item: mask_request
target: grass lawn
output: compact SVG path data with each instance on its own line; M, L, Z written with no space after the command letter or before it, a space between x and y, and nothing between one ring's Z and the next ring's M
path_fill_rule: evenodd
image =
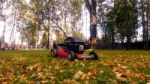
M80 61L82 60L69 61L62 59L54 58L49 56L49 51L0 51L0 84L27 84L35 84L33 83L42 84L48 84L46 83L53 84L123 84L129 84L127 83L134 84L143 84L150 83L150 51L135 50L127 51L113 51L97 50L96 52L101 56L100 60L95 61L91 60L86 60Z

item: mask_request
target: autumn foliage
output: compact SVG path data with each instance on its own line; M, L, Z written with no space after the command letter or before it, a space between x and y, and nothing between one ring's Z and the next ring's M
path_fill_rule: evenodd
M40 84L48 84L46 83L55 84L104 84L102 83L115 84L127 83L134 84L140 83L143 84L149 84L150 82L150 51L142 51L138 50L130 51L107 51L97 50L97 53L101 56L100 60L95 61L91 60L81 60L69 61L64 59L54 58L49 56L49 51L0 51L0 82L3 84L16 84L20 83L35 84L35 83Z

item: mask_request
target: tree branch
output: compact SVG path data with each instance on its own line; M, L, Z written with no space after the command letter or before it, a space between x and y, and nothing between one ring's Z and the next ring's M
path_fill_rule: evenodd
M90 4L89 0L84 0L87 8L90 12L92 7Z

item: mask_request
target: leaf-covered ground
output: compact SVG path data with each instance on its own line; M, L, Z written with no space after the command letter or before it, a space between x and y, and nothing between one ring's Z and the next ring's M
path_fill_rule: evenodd
M128 84L146 84L150 83L150 51L143 51L139 50L129 51L111 51L97 50L96 52L101 56L100 60L95 61L91 60L86 60L80 61L82 60L69 61L62 59L54 58L49 56L49 51L0 51L0 83L5 84L18 84L22 83L33 84L48 84L46 83L53 84L106 84L123 84L121 83Z

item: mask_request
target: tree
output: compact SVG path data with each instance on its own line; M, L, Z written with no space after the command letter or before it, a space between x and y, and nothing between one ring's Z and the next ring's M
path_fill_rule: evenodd
M17 11L18 7L17 3L16 5L16 0L11 0L11 7L12 5L11 10L15 10L13 11L12 11L10 15L12 19L9 24L9 25L13 25L9 27L11 27L11 31L9 39L9 48L11 48L15 49L16 46L14 45L16 45L15 42L16 41L15 36L15 30L17 30L17 23L18 15L17 17L18 12L17 14L18 9Z
M52 13L52 7L54 6L55 2L56 1L53 0L49 1L44 1L42 2L43 6L42 4L42 10L40 12L41 17L40 18L41 24L42 22L41 26L43 26L44 30L43 39L44 41L41 42L44 43L42 42L47 43L45 45L47 49L50 49L50 30L52 25L51 24L51 20L53 16L52 15L53 11Z
M86 6L90 14L90 43L91 43L93 48L97 47L94 45L96 45L97 35L97 25L96 21L97 23L96 13L96 9L97 5L96 0L89 0L91 1L88 0L84 0L86 4Z
M70 6L71 19L72 17L71 22L72 28L72 32L79 32L78 30L81 30L76 26L77 24L77 22L78 24L81 17L82 9L83 1L81 0L72 0L70 1L71 5L70 3L71 7ZM73 33L73 34L74 34L75 33Z
M105 50L106 49L114 48L115 38L115 25L114 20L115 14L113 13L115 13L113 9L114 6L111 5L107 3L106 4L107 0L100 0L98 1L97 2L98 7L97 18L97 26L99 30L102 30L103 34L102 40L100 41L103 41L103 45L100 46L104 46ZM111 0L111 3L114 3L113 0Z
M107 22L106 20L107 24L106 22L106 28L105 33L106 31L106 37L107 35L110 42L110 48L113 49L114 49L115 45L115 39L116 29L115 18L114 20L115 16L115 11L113 10L111 11L107 14Z
M52 26L54 30L59 31L59 33L62 33L63 37L61 38L65 38L67 36L71 36L75 33L72 32L79 32L80 30L81 29L76 27L78 26L76 26L79 22L81 14L81 12L82 2L84 1L80 0L81 1L77 0L65 0L59 1L61 0L56 0L55 4L52 7L52 11L51 16Z
M109 19L108 26L111 28L110 26L114 27L113 28L113 31L117 32L115 34L120 37L121 41L121 42L123 45L125 41L127 44L127 48L129 49L130 47L131 39L133 39L134 34L135 36L135 31L137 27L137 15L138 17L137 10L137 1L135 0L115 0L117 1L113 3L115 3L113 9L110 11L113 11L109 13L112 15L108 15L108 18L112 18L111 19L111 20ZM114 32L112 32L113 36L114 38ZM110 25L111 23L113 25Z
M43 30L49 33L49 24L45 26L45 22L43 21L48 20L48 24L50 20L51 15L50 17L51 10L50 12L51 8L51 6L54 1L54 0L47 1L41 0L37 2L36 0L30 0L30 3L25 3L25 2L21 0L17 0L19 1L16 3L20 4L20 9L18 9L20 14L20 23L23 24L21 29L24 29L22 30L26 29L27 29L27 31L30 24L30 28L35 28L30 30L35 30L36 33L35 36L33 36L36 40L35 44L36 48L37 48L39 40L39 33ZM47 43L47 48L49 48L49 42L47 42L48 44ZM22 33L24 31L20 32ZM49 39L49 34L48 37ZM25 15L22 15L23 14Z
M0 3L0 21L3 21L4 22L4 26L1 39L2 41L2 48L6 49L5 48L5 35L7 22L8 16L6 13L6 9L7 11L10 7L11 3L10 2L12 1L6 0L1 0Z
M36 32L35 25L28 23L31 24L26 27L21 29L20 31L22 35L22 39L23 37L28 44L28 46L33 45L35 45L36 41Z
M140 6L141 12L140 10L142 19L143 35L143 39L144 49L148 49L148 45L149 35L149 24L150 24L149 20L149 16L150 6L149 7L150 1L148 0L140 0L140 4L141 8Z
M48 43L48 39L49 41L48 36L48 32L44 32L43 36L42 37L41 45L43 46L47 46L45 47L49 46L47 45Z

